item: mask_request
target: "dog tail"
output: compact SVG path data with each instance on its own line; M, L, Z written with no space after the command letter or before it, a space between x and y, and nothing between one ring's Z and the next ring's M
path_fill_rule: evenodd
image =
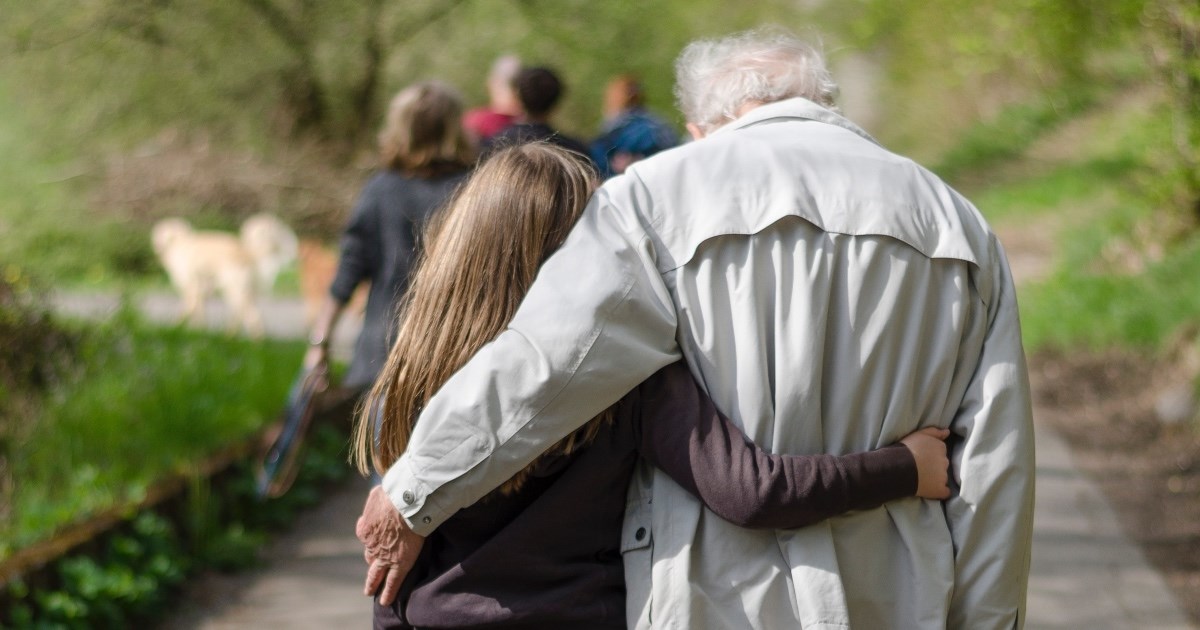
M298 250L298 240L294 232L280 219L270 214L257 214L246 220L241 227L240 236L243 246L254 261L258 279L264 288L270 288L281 270L296 259Z

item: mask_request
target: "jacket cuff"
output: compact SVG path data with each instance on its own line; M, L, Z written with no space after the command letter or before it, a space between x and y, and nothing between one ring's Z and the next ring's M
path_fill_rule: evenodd
M453 512L446 511L431 497L432 489L418 478L409 461L403 455L386 473L382 482L383 489L411 530L418 535L427 536L451 516Z

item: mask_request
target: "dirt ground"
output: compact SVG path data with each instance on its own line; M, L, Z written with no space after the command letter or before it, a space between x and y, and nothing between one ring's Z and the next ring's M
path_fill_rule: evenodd
M1148 560L1161 571L1180 603L1196 623L1200 621L1200 431L1195 424L1162 424L1153 410L1162 382L1171 381L1170 369L1149 358L1128 352L1064 355L1044 353L1031 358L1030 365L1036 418L1057 430L1070 447L1077 466L1100 485L1120 519L1124 531L1139 544Z

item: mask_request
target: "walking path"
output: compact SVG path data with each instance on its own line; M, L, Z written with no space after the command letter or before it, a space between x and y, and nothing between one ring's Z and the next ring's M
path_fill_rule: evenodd
M1162 577L1148 565L1138 548L1123 535L1115 515L1096 485L1074 469L1066 444L1051 430L1040 424L1036 433L1037 455L1037 494L1035 506L1033 554L1028 597L1027 629L1114 630L1190 630L1195 628L1180 609Z
M1074 468L1066 444L1048 428L1037 426L1038 485L1034 529L1034 542L1026 627L1033 630L1054 629L1124 630L1128 629L1195 630L1183 614L1161 576L1147 564L1140 551L1121 533L1116 517L1096 486ZM366 627L370 621L370 600L360 594L365 565L352 531L368 487L362 481L340 487L316 510L299 519L296 529L270 547L265 569L232 577L206 578L194 588L183 610L166 627L213 629L286 627L293 628L335 628ZM305 332L299 302L276 299L263 304L268 336L301 337ZM72 295L56 297L55 303L65 312L93 316L115 309L115 299ZM157 295L139 299L139 306L154 319L173 318L177 304L170 296ZM355 332L352 321L335 333L335 351L348 354Z

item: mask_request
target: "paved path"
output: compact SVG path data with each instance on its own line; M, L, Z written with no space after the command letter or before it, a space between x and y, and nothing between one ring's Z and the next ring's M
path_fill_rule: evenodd
M1096 486L1075 470L1065 443L1049 429L1039 426L1037 435L1038 457L1038 490L1027 626L1031 630L1050 629L1126 630L1130 629L1195 630L1181 611L1161 576L1148 565L1139 550L1121 532L1115 516ZM194 589L184 609L167 627L212 629L251 628L345 628L369 626L370 601L360 594L364 565L352 529L367 489L362 482L339 487L318 510L301 518L295 530L272 546L265 569L238 576L206 579ZM305 331L298 302L274 299L263 306L268 335L283 337L301 336ZM61 296L55 299L61 310L82 315L96 315L115 308L115 299L95 297ZM170 296L154 295L137 300L150 317L169 321L178 305ZM355 335L353 321L337 330L334 349L345 356ZM210 305L214 321L221 322L220 309Z
M1110 630L1187 630L1195 628L1180 609L1162 577L1148 565L1138 548L1122 534L1115 515L1096 485L1074 469L1066 444L1050 429L1039 426L1036 434L1038 470L1034 531L1033 559L1029 586L1027 629Z
M206 574L192 585L180 610L161 630L205 629L214 630L285 628L294 629L365 628L371 625L371 600L361 593L365 572L361 546L352 534L355 522L370 484L357 478L337 488L318 508L301 516L295 529L274 542L266 551L264 566L254 571L235 575Z

